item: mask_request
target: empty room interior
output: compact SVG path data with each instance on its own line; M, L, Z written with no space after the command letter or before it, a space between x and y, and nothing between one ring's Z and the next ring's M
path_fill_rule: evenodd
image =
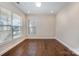
M0 2L0 56L78 56L79 54L79 2Z

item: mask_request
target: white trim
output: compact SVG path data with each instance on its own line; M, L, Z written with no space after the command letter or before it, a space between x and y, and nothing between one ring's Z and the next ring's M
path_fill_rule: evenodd
M59 39L57 38L56 40L63 44L65 46L74 53L78 55L79 55L79 51L77 51L77 50L72 48L68 45Z
M27 37L27 39L56 39L56 37Z

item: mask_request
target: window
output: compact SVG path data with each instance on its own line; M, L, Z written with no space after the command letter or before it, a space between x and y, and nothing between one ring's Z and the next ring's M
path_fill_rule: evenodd
M33 35L37 34L36 33L36 25L35 20L28 20L28 34Z
M21 29L22 25L21 21L21 17L15 13L13 13L10 11L4 8L0 8L0 43L1 43L12 40L16 38L22 37L21 36Z
M11 25L11 12L5 9L1 8L0 17L0 25L3 27L0 29L5 30L12 30L10 29Z
M13 34L13 38L17 38L21 36L21 29L22 23L21 25L21 20L20 16L16 15L18 14L13 14L12 26Z
M6 9L2 8L0 10L0 39L1 37L0 42L8 41L6 40L11 40L12 36L11 27L11 12Z

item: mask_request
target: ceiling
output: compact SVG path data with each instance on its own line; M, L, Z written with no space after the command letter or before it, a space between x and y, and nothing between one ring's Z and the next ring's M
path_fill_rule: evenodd
M15 5L25 13L28 14L54 14L61 10L61 9L70 3L67 2L41 2L41 7L37 7L35 6L35 2L20 2L18 3L14 3ZM51 11L52 11L52 12L51 13Z

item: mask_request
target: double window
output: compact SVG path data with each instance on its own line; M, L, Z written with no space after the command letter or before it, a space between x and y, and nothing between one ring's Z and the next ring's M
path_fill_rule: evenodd
M0 8L0 43L1 43L12 40L13 39L21 37L21 28L22 24L21 21L21 17L15 13L12 12L4 8Z

